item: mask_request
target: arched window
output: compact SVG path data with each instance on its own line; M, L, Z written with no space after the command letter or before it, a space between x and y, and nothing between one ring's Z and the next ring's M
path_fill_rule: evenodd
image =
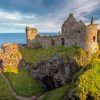
M93 37L93 42L97 41L96 40L96 37L94 35Z
M51 39L51 45L55 46L53 45L55 45L55 40L53 39Z
M65 45L65 39L63 38L61 38L61 45Z

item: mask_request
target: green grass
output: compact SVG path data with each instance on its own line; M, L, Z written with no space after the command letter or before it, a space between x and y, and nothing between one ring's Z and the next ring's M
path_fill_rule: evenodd
M31 78L30 73L22 69L23 70L20 70L18 74L8 73L6 73L6 75L11 82L12 85L14 89L17 93L18 94L22 96L30 97L31 96L39 94L43 89L39 82L38 83L35 79Z
M74 84L75 87L74 88L75 92L76 90L75 94L79 96L81 99L85 100L88 93L90 92L92 94L90 95L94 97L94 100L99 100L100 98L100 60L95 60L91 62L89 62L91 63L87 65L84 71L80 74L79 75L78 79Z
M65 85L65 86L58 88L54 90L50 91L46 93L45 94L42 98L42 100L61 100L66 96L68 91L69 85Z
M0 74L0 100L16 100L9 90L5 82L1 76Z
M34 49L34 50L30 48L26 48L25 46L25 48L21 48L20 50L20 54L21 52L23 59L26 61L24 62L32 63L36 63L40 61L41 60L47 60L53 56L56 55L58 55L66 59L67 56L66 55L70 56L71 58L75 58L79 53L81 49L79 47L73 46L69 48L67 48L63 46L53 46L55 47L42 48L38 49Z

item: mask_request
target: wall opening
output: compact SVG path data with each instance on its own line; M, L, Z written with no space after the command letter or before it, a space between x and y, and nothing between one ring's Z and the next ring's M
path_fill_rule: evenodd
M53 39L51 39L51 45L55 46L53 45L55 45L55 40Z
M3 61L4 60L0 59L0 69L2 69L3 65Z
M78 32L79 33L81 33L79 29Z
M65 39L63 38L61 38L61 45L65 45Z
M93 40L94 43L96 41L96 37L94 35Z

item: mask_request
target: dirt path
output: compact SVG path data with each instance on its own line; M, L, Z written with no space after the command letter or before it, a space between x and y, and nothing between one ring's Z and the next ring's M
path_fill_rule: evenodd
M0 74L1 76L4 80L8 88L12 94L14 96L16 96L14 97L18 100L39 100L38 97L35 96L28 98L17 95L17 94L14 90L11 84L6 76L2 73Z

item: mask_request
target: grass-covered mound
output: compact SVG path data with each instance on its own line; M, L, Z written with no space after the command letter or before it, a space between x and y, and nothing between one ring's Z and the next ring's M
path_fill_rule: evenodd
M72 88L70 90L70 94L69 94L70 96L74 95L77 96L82 100L87 100L85 99L92 100L100 100L100 60L95 60L93 61L84 68L83 71L80 72L82 73L78 72L80 73L78 77L78 79L74 84Z
M19 94L19 95L28 97L39 94L43 89L39 82L38 82L31 77L29 72L23 69L19 70L19 73L15 74L11 73L6 73L6 75L10 81L13 87L17 94Z
M7 87L5 82L1 76L0 74L0 100L16 100L9 90L8 87Z
M66 92L67 93L70 86L71 85L67 84L62 87L56 89L48 92L44 94L44 95L41 100L61 100L66 96Z
M59 46L49 47L45 48L33 49L26 47L20 48L20 52L22 55L23 60L25 60L25 62L30 63L36 63L42 60L47 60L51 58L52 56L57 55L58 55L62 57L67 60L68 56L69 57L72 59L77 59L77 62L82 65L85 65L83 64L87 62L86 58L87 60L87 56L85 52L80 48L74 45L68 48L63 46ZM82 59L80 59L81 56ZM84 59L84 63L83 61Z

